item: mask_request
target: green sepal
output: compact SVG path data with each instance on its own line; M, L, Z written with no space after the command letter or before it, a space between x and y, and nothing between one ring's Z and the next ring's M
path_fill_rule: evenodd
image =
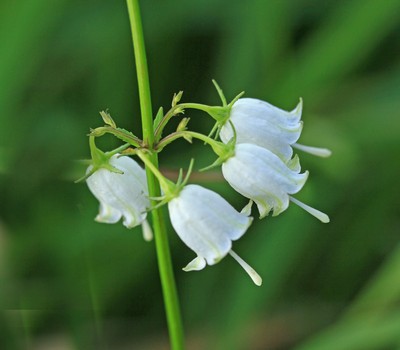
M114 155L114 152L110 152L106 153L97 148L95 141L95 136L89 136L89 141L91 157L91 161L85 161L85 163L89 163L93 168L86 174L74 182L77 183L81 182L85 180L92 175L98 170L102 168L106 169L112 172L120 174L124 174L123 171L113 166L109 163L109 159Z
M230 113L231 108L228 106L207 106L207 108L205 108L206 112L216 121L220 124L222 125L229 119Z
M209 106L205 109L208 114L215 120L216 120L218 124L222 126L223 125L229 120L230 115L233 104L242 96L243 96L244 92L242 92L236 96L229 104L221 106Z
M230 113L230 110L233 105L245 92L243 91L240 93L228 104L224 94L222 90L218 84L213 78L212 81L214 85L221 100L223 108L224 107L228 107Z
M74 183L79 183L84 181L92 175L95 171L91 170L93 171L91 171L80 178L74 181Z
M217 140L218 136L222 126L221 125L220 123L216 122L208 135L209 138L213 138L211 139Z
M228 122L232 125L234 131L234 135L231 140L230 140L225 144L221 142L213 140L213 142L208 142L212 148L214 152L218 155L218 158L210 165L206 167L201 169L200 171L204 171L209 170L223 164L224 162L235 155L236 137L236 133L231 121Z
M220 166L220 165L225 161L221 159L223 158L218 158L210 165L200 169L199 171L202 172L207 171L213 168Z
M220 98L223 105L223 106L227 106L227 102L224 94L218 83L217 84L216 80L212 79L212 82L214 85Z
M222 106L206 106L202 109L209 114L217 123L220 126L224 125L229 119L231 111L233 105L244 93L243 91L239 94L228 104L222 90L214 79L212 81L217 91L222 103Z

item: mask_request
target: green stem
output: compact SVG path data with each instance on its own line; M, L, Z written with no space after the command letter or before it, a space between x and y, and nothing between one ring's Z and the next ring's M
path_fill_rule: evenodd
M164 193L164 195L168 195L167 196L171 195L175 192L174 190L176 186L171 181L164 177L158 168L152 162L150 158L150 155L146 155L142 152L141 151L137 151L136 155L145 163L146 167L147 168L152 172L157 179Z
M229 116L231 106L212 106L196 103L181 103L173 107L168 111L160 122L158 126L155 131L155 141L160 140L162 132L165 126L171 118L177 114L177 109L182 111L185 109L194 109L199 110L205 112L218 122L222 124L226 121Z
M164 116L157 127L154 132L156 142L161 138L162 132L165 126L172 117L176 115L176 111L179 107L178 105L173 107L164 115Z
M154 133L155 135L155 140L159 140L161 137L162 132L165 126L171 118L177 114L177 110L183 111L186 108L190 108L200 110L206 112L208 111L209 107L209 106L201 104L195 103L182 103L172 107L164 116L157 127Z
M90 134L90 136L100 137L107 133L109 133L113 135L119 139L130 144L135 147L142 147L144 146L142 141L134 135L131 133L123 129L110 127L111 126L107 126L103 127L99 127L93 130Z
M123 151L129 147L131 145L128 143L125 144L111 151L107 152L107 155L111 155L112 156Z
M225 156L229 153L230 155L232 149L231 145L222 143L211 138L207 136L196 132L186 130L182 131L175 132L167 136L161 140L155 147L158 152L162 150L166 146L175 140L179 138L186 137L195 138L200 140L211 146L214 152L219 156Z
M180 312L179 301L173 271L168 239L165 225L162 217L162 213L160 209L156 209L152 211L153 225L159 270L165 306L171 346L172 350L180 350L184 349L184 342L183 327ZM153 149L154 140L152 110L151 104L150 89L143 33L140 13L139 0L127 0L127 4L131 27L136 65L142 119L143 139L149 149ZM146 171L149 193L149 197L157 197L161 194L159 182L147 166ZM158 168L158 160L157 155L154 151L150 156L151 162ZM152 206L156 206L156 202L152 200Z
M210 106L202 104L196 103L182 103L178 105L176 105L184 109L187 108L195 109L203 111L208 113L209 109L214 107L221 108L218 106Z

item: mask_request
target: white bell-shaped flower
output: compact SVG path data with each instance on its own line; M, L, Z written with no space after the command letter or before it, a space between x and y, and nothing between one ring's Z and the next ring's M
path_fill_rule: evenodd
M219 194L198 185L187 185L178 193L180 194L168 202L169 213L172 225L179 236L185 244L197 254L197 258L190 262L184 269L185 271L200 270L204 268L206 264L213 265L217 263L229 253L232 256L237 260L257 285L261 285L261 278L257 273L231 250L232 246L232 241L239 239L246 231L251 224L252 218L243 213L238 212L223 198Z
M109 160L109 164L113 167L122 172L122 173L113 172L106 168L99 168L91 175L86 180L88 187L95 197L99 200L100 204L99 214L95 218L96 221L104 223L116 223L123 217L123 225L128 228L132 228L138 225L142 225L144 238L149 241L152 237L151 228L146 220L147 212L150 206L145 170L131 158L124 156L120 158L118 154L113 156ZM92 166L88 166L87 173L92 172Z
M219 135L222 141L226 144L234 135L230 121L233 125L236 132L236 143L251 143L266 148L286 162L292 158L293 151L291 146L299 139L302 129L302 122L300 121L302 112L302 100L293 111L289 112L280 109L264 101L252 98L241 98L233 104L228 121L222 127Z
M272 209L274 217L275 216L286 210L289 204L289 194L294 194L301 190L306 181L308 176L308 172L300 173L300 165L297 157L293 158L290 162L285 163L276 155L268 149L252 144L236 144L234 156L226 160L222 165L223 176L234 189L244 196L255 202L258 208L261 218L266 216Z

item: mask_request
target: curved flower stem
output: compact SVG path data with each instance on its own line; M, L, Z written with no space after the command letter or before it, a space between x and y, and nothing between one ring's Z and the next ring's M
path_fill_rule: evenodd
M112 156L121 152L128 148L131 145L128 143L125 144L111 151L107 152L107 156L108 155Z
M160 140L160 142L155 145L155 151L159 152L166 146L170 143L179 138L184 138L188 139L195 138L203 141L207 144L211 146L213 150L218 156L222 156L227 154L231 147L228 145L224 144L209 137L200 133L184 130L186 131L178 131L171 134Z
M155 166L151 160L151 155L146 155L142 152L137 150L136 155L143 161L145 165L153 174L157 179L164 193L164 195L172 195L176 186L169 180L162 175L159 169Z
M155 138L155 140L159 140L161 137L162 132L164 128L170 119L174 116L184 111L185 108L190 108L200 110L205 112L209 112L208 111L209 106L201 104L195 103L181 103L183 104L178 104L172 107L164 116L157 127L154 132Z
M163 117L159 124L154 131L154 137L157 142L161 137L162 133L162 132L165 126L172 117L178 114L179 105L175 105L177 106L172 107Z
M142 147L144 142L131 133L123 129L111 127L112 126L105 126L103 127L99 127L91 131L92 132L88 135L91 136L100 137L107 133L109 133L113 135L119 139L130 144L131 145L135 147Z
M172 117L182 112L186 109L194 109L202 111L209 115L215 120L220 123L224 123L227 120L231 106L212 106L196 103L181 103L174 106L166 113L160 122L155 131L155 140L158 141L161 137L162 132L165 126Z
M180 350L184 349L184 342L183 329L180 312L179 301L173 271L166 229L160 209L154 209L152 213L154 234L161 282L165 306L171 346L172 350ZM152 112L149 81L144 41L139 4L139 0L127 0L128 9L132 33L139 91L142 120L143 137L144 143L150 149L152 149L154 141ZM149 193L149 197L157 197L161 194L159 182L150 170L146 166L146 171ZM154 166L158 167L158 162L157 153L153 152L149 157ZM156 205L155 201L151 200L152 207Z

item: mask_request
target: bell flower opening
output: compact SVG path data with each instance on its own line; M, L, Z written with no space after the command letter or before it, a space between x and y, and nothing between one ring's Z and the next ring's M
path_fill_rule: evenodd
M241 98L234 103L231 109L229 120L233 125L236 131L237 143L252 143L267 149L274 153L284 161L290 160L293 154L291 146L299 139L302 129L302 122L300 121L302 112L302 99L293 111L289 112L280 109L264 101L252 98ZM233 127L227 122L222 127L220 133L221 140L225 143L229 141L233 136Z
M289 194L294 194L300 191L306 181L308 176L308 172L300 173L300 165L297 158L295 157L290 167L286 164L276 155L267 149L253 144L244 144L236 144L235 155L222 164L222 172L224 177L231 186L239 193L248 198L256 203L261 218L265 217L272 209L274 217L275 216L286 210L289 204Z
M237 211L222 197L218 194L201 186L192 184L184 187L177 197L173 198L168 204L169 213L172 225L180 238L185 244L197 254L197 257L184 268L185 271L200 270L207 265L213 265L217 263L229 253L232 247L232 241L239 239L245 233L252 222L253 218Z
M149 241L152 237L151 227L146 220L147 212L150 206L145 171L132 159L128 157L121 157L117 154L112 156L109 160L110 167L120 170L117 172L112 171L105 167L102 167L98 169L86 179L87 184L90 190L100 203L99 213L94 220L103 223L117 223L122 217L124 227L131 228L142 224L144 238ZM92 166L89 166L87 170L88 175L92 170Z

